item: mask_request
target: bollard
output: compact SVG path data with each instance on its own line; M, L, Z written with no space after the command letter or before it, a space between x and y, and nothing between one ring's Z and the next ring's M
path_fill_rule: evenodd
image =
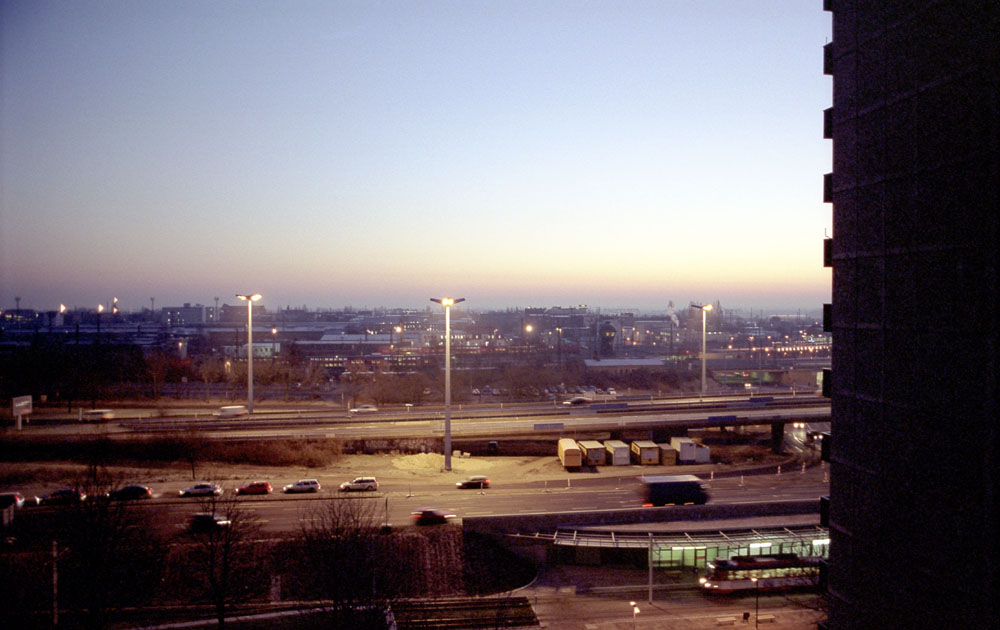
M780 464L777 468L776 475L780 475L781 473L781 468Z
M806 471L806 462L804 461L802 462L801 473L803 473L803 475Z
M742 487L744 486L744 476L742 475L741 474L740 479L739 486Z

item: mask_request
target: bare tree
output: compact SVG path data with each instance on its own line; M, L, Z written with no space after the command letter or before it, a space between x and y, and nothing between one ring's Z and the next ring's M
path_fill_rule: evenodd
M330 602L331 627L366 629L386 628L386 611L390 602L396 597L406 576L399 564L399 555L393 547L392 537L382 533L382 503L375 498L332 498L315 509L303 519L298 542L302 552L298 556L311 580L316 595Z
M186 534L187 540L192 546L190 569L193 583L214 608L219 628L224 628L226 615L235 604L247 601L262 591L265 571L261 561L263 556L259 542L260 524L255 514L243 506L236 495L222 495L203 499L200 503L202 514L209 515L192 522L192 526Z
M123 477L108 474L104 469L91 467L88 477L76 487L88 498L62 507L61 528L57 543L64 549L60 559L60 599L67 608L77 611L82 627L96 629L107 627L114 613L122 608L145 604L152 599L159 581L165 547L152 526L152 512L130 501L113 500L108 493L127 482Z

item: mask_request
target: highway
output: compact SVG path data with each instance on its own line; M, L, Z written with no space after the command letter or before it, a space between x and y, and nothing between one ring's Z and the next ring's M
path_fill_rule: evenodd
M765 397L757 401L746 396L701 399L693 398L665 401L611 401L571 407L541 403L456 409L452 413L452 437L522 436L540 432L571 430L586 432L674 427L691 428L710 426L740 426L781 422L823 422L829 419L829 400L810 395L793 397ZM365 438L419 438L443 434L444 411L423 409L419 411L386 411L346 417L343 412L319 411L296 411L256 413L250 418L224 419L203 415L166 418L140 418L119 420L116 424L124 431L146 434L157 432L195 430L212 439L265 439L283 437L358 439Z
M620 475L587 478L578 473L560 479L526 482L510 479L491 478L494 487L483 490L457 490L453 482L425 481L411 483L381 478L378 492L338 493L335 488L346 479L319 477L324 488L317 494L282 494L279 488L295 479L270 479L276 490L272 495L240 497L239 504L255 513L265 532L296 532L305 518L328 502L353 499L376 502L380 511L395 526L408 525L411 511L426 507L440 508L460 517L627 509L640 508L637 477L645 472L642 466L623 466ZM706 481L712 502L732 504L816 499L829 491L825 470L817 466L811 468L787 470L781 473L711 479ZM154 489L153 499L135 503L140 509L157 511L160 526L171 530L182 531L192 513L206 510L207 500L179 497L177 492L191 482L169 482L158 484L150 482ZM39 506L20 509L18 518L30 519L35 514L50 514L59 509ZM233 482L224 488L228 494L241 482Z

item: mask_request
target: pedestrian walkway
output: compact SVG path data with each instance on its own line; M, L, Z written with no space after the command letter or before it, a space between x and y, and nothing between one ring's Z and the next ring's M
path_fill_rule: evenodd
M710 597L701 593L696 574L689 572L680 573L654 572L651 604L647 570L640 569L572 566L558 566L544 569L533 583L515 594L526 596L532 604L542 628L562 630L703 630L729 627L744 628L759 627L772 630L815 630L817 622L825 618L825 612L815 609L822 600L816 594L797 594L793 597L771 596L760 600L759 619L755 598L751 596Z

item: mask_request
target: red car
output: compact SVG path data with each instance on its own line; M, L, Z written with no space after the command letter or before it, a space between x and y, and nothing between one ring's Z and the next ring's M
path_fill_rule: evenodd
M266 481L255 481L239 487L234 491L238 495L260 495L272 493L272 487L270 483Z

